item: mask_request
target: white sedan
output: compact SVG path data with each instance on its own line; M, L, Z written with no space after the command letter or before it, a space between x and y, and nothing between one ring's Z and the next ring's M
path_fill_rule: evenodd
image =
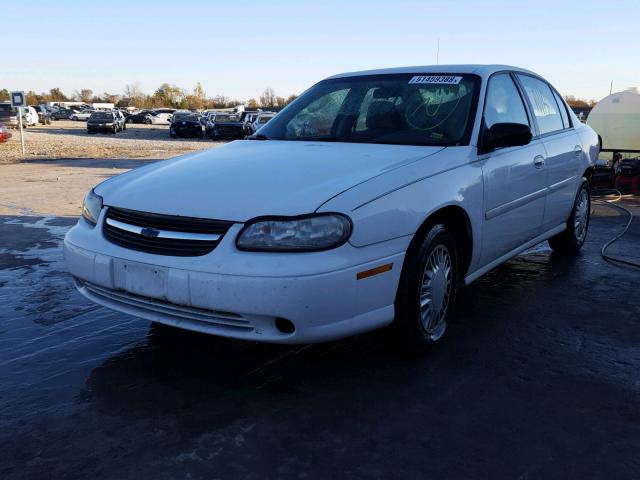
M68 267L80 292L93 301L119 311L177 327L234 338L281 343L300 343L326 341L386 326L410 349L420 351L443 337L458 289L529 247L546 240L557 252L576 253L584 243L589 222L589 180L599 149L597 134L577 119L555 89L535 73L508 66L461 65L400 68L337 75L317 83L249 139L140 168L101 183L86 195L81 219L65 238L64 247Z
M74 121L87 121L93 112L88 110L87 111L77 112L73 112L68 118Z

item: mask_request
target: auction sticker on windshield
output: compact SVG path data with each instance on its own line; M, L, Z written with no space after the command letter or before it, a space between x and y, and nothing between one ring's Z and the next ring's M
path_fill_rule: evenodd
M412 84L444 84L457 85L461 80L463 76L437 76L430 75L426 76L415 76L407 83Z

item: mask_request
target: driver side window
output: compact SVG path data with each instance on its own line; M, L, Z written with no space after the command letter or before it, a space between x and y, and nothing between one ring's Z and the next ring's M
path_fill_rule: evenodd
M334 121L343 104L349 89L340 89L329 93L320 97L300 111L287 125L287 132L286 137L290 139L321 136L331 134L331 129Z
M519 124L530 125L522 99L511 77L508 73L493 75L489 81L484 112L484 122L487 129L497 123L515 123Z

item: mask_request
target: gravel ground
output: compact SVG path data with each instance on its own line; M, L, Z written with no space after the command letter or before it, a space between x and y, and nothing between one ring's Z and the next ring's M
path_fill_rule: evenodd
M0 165L0 215L29 215L38 214L76 217L80 215L82 200L88 189L108 178L159 159L110 159L82 158L80 159L47 159L24 161L17 163Z
M12 130L13 137L7 142L0 145L0 163L13 163L29 159L56 158L150 158L163 159L181 154L209 148L220 143L205 139L170 139L167 125L127 125L127 130L115 134L102 134L88 135L86 131L86 123L67 120L55 121L49 126L39 125L25 130L25 139L26 155L22 155L21 151L19 130Z

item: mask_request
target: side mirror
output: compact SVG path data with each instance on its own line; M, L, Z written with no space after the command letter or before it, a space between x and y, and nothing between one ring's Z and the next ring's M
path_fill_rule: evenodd
M485 132L482 144L482 149L484 153L498 148L527 145L531 142L532 136L531 128L527 125L516 123L496 123Z

